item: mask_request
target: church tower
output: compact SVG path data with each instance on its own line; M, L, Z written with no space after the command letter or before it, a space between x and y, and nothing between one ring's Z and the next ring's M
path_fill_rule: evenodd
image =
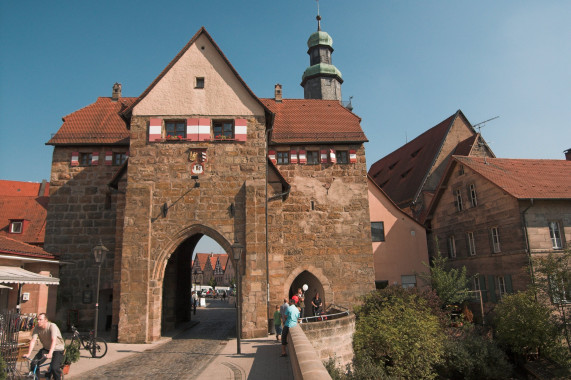
M337 100L341 101L341 85L343 81L341 73L332 63L331 55L333 51L332 45L333 41L329 34L321 30L320 23L321 17L318 12L317 18L318 24L317 31L310 36L307 43L308 47L308 53L310 57L310 65L305 71L302 77L301 85L304 89L304 99L316 99Z

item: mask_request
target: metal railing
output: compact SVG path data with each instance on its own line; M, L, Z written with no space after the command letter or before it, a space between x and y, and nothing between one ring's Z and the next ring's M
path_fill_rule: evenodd
M0 353L5 362L6 368L5 370L8 375L15 373L19 349L18 342L20 315L16 310L0 313Z
M350 312L347 308L332 304L328 306L327 313L316 316L312 316L308 317L300 318L299 323L306 323L317 322L327 320L337 319L345 316L349 316Z

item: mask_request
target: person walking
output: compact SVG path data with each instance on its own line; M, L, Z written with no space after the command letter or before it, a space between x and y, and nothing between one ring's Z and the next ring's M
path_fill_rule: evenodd
M45 313L40 313L37 318L37 324L32 333L32 337L27 354L23 355L24 358L29 358L33 350L37 340L39 339L42 347L32 360L30 366L31 370L43 363L48 359L52 360L48 371L55 380L60 380L62 376L62 372L61 368L64 358L64 353L65 345L60 331L57 325L49 321Z
M193 311L194 315L196 315L196 311L198 302L198 297L196 293L196 291L192 291L192 301Z
M298 308L295 304L295 302L292 298L289 302L289 305L286 312L286 316L285 323L284 327L282 331L282 352L281 357L286 357L287 355L286 351L286 347L288 343L287 338L290 328L297 326L297 321L300 315Z
M276 342L280 342L280 337L282 333L282 319L280 311L280 305L276 305L276 306L274 314L274 325L276 333Z

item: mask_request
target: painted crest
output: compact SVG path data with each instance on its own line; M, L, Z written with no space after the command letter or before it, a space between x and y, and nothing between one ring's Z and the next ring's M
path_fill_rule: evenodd
M188 158L191 163L191 174L198 175L203 173L205 168L205 164L207 160L207 149L191 149L189 151Z

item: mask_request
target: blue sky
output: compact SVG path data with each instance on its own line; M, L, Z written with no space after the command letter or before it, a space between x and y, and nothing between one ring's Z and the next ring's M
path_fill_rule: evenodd
M366 149L368 166L461 109L473 125L499 115L482 128L481 132L499 158L564 158L563 151L571 147L571 2L564 0L446 1L320 0L322 28L333 37L333 62L343 74L343 99L353 96L354 112L362 118L361 124L369 140ZM139 96L201 26L205 27L250 88L260 97L273 97L274 84L281 82L285 98L302 98L301 75L309 63L306 44L308 36L316 30L316 4L315 0L251 1L222 0L216 1L144 1L5 0L0 2L0 104L2 137L0 149L0 179L31 181L49 180L52 147L44 144L60 127L62 117L94 102L98 96L110 96L113 82L123 83L123 96Z

